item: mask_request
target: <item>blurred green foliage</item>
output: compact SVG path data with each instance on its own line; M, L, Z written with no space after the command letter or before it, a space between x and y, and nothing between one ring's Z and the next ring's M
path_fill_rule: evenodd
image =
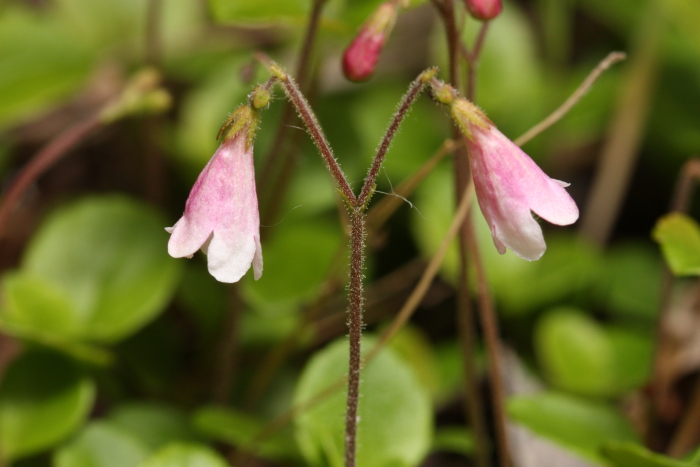
M335 287L328 274L347 267L346 233L332 181L297 120L289 124L292 170L275 219L263 226L265 273L259 282L247 276L235 289L213 282L199 253L191 261L168 258L164 228L180 217L189 187L216 148L217 127L267 73L259 67L250 69L253 50L262 49L292 72L303 35L311 0L123 0L10 0L0 4L0 176L8 184L36 150L74 122L94 113L147 61L158 65L175 106L159 118L130 119L101 130L38 180L11 218L0 286L0 454L5 465L71 467L222 467L233 450L249 448L272 465L342 466L343 390L294 416L292 425L253 446L257 435L294 403L308 401L346 371L344 273ZM549 250L540 261L529 263L510 253L499 256L476 203L471 214L506 344L545 390L509 399L511 420L595 464L626 467L698 465L647 451L622 406L641 397L651 377L663 262L649 235L668 204L673 180L683 161L700 146L700 7L691 0L656 1L663 33L649 120L639 139L640 158L611 243L603 247L583 238L575 229L543 226ZM458 249L454 244L413 320L363 373L359 453L361 467L418 467L427 457L438 466L444 452L461 460L474 456L476 442L457 402L464 385L464 359L455 327L454 304L458 273ZM516 138L558 106L607 52L618 48L635 54L648 1L627 0L505 1L503 14L493 21L483 49L476 100L505 134ZM447 70L444 31L428 1L416 0L399 20L373 81L357 86L340 78L340 53L379 0L328 0L322 13L310 99L346 173L356 189L407 84L427 65ZM412 289L416 279L401 268L415 257L431 258L455 213L452 162L445 159L419 186L382 231L368 239L367 318L371 331L381 331ZM600 147L610 135L610 120L626 82L624 64L607 71L570 114L523 148L553 177L573 182L570 191L584 210ZM451 134L448 118L425 96L415 104L394 141L378 181L377 201L418 169ZM699 240L694 207L689 214L661 217L652 234L673 274L697 276ZM263 171L284 107L279 89L255 141L259 196L266 199L280 186ZM246 394L260 372L272 368L274 374L256 406ZM231 386L217 406L212 391L227 370L226 355L233 346ZM463 38L471 45L480 25L466 17ZM484 380L484 356L477 345L477 379ZM392 276L394 285L375 287L380 274ZM20 345L17 355L2 347L6 341ZM143 195L166 186L164 198ZM268 363L281 353L286 355L275 369ZM153 152L165 170L153 169ZM695 377L698 367L676 377ZM149 7L159 14L150 24Z

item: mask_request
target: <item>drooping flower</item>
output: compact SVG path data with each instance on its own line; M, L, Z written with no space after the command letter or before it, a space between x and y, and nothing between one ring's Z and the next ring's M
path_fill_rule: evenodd
M262 273L263 263L259 229L260 223L255 183L252 140L257 124L255 112L249 105L244 105L235 112L224 127L232 125L223 141L197 179L187 199L184 214L172 228L165 228L171 235L168 245L168 253L175 258L190 257L200 248L208 257L208 270L218 281L230 283L237 282L253 265L254 279L259 279Z
M545 253L546 246L540 225L532 216L531 211L551 223L558 225L570 225L578 219L579 212L576 204L564 188L570 184L549 178L529 156L499 131L478 107L466 100L458 98L451 105L452 115L464 134L468 151L474 184L480 208L490 227L494 243L499 253L504 254L506 247L525 260L537 260Z
M381 4L372 14L363 25L355 38L346 50L343 56L342 65L345 76L352 81L365 81L373 74L382 49L395 23L399 6L396 0L390 0Z
M471 16L478 20L485 21L491 20L499 15L502 9L502 5L501 0L465 0L465 5Z

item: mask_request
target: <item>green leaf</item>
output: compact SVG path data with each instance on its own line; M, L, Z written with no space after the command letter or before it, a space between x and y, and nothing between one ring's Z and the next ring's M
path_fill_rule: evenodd
M197 441L199 438L191 425L189 417L178 409L163 404L149 403L128 403L118 407L109 414L108 421L113 426L119 428L135 437L150 450L156 450L170 443L178 441Z
M436 355L426 335L417 327L409 324L405 326L394 336L389 345L394 352L403 359L412 368L417 379L433 397L436 397L439 391L439 378L437 372L438 364Z
M445 426L437 429L433 441L432 451L441 451L458 453L467 456L471 456L474 454L476 441L472 432L467 428L460 426Z
M68 444L56 451L53 464L54 467L138 467L148 456L149 450L140 440L128 432L107 422L93 422L88 425L79 435Z
M39 15L25 8L3 5L0 17L0 128L29 119L46 110L82 86L89 73L92 62L90 44L72 35L70 30L50 15Z
M197 411L194 417L194 424L197 429L212 439L223 442L245 449L266 426L264 422L250 415L242 413L236 410L219 407L206 407ZM299 453L290 433L283 432L273 436L256 446L255 453L261 457L273 459L299 459Z
M290 310L298 303L313 296L318 292L334 262L347 260L347 256L340 251L342 256L338 255L339 247L344 246L345 239L341 231L336 225L306 219L298 222L286 222L264 246L265 264L265 279L254 281L250 275L242 281L245 297L251 300L256 310L270 315Z
M639 444L627 442L611 442L605 444L602 448L602 455L610 461L617 467L690 467L695 464L682 462L654 452L650 451Z
M644 333L618 327L607 327L606 331L614 352L614 363L615 367L614 376L614 385L616 393L623 394L631 390L641 387L650 380L654 349L654 339L652 333Z
M614 350L602 326L585 314L575 309L565 308L558 308L550 311L541 317L537 325L534 338L538 359L548 379L555 387L580 394L597 396L609 394L614 377Z
M559 393L551 392L513 398L508 401L508 412L513 419L536 433L572 450L582 456L597 462L601 462L600 448L607 441L636 441L637 436L631 426L621 414L609 405Z
M363 369L360 392L357 464L366 467L406 467L418 465L428 452L432 436L432 409L427 391L419 384L410 368L390 349L385 349ZM302 452L308 463L315 466L343 466L346 390L339 390L298 415L295 420L296 437ZM348 345L346 339L341 339L317 353L306 366L299 380L294 399L296 404L306 404L347 372L348 358ZM376 340L366 338L363 342L363 349L369 349Z
M310 3L308 0L286 0L282 2L275 0L238 0L234 1L224 0L208 0L210 11L215 21L228 24L262 25L273 23L284 23L301 25L305 22Z
M598 396L611 396L620 395L643 384L648 380L653 353L651 336L622 328L602 325L583 312L572 308L555 308L543 315L538 322L535 331L535 347L538 359L550 383L558 388L583 395Z
M82 373L75 363L57 354L44 351L29 351L13 362L4 377L0 389L0 444L5 460L12 460L41 451L56 444L80 426L86 418L92 406L95 390L93 382Z
M660 288L661 263L656 252L649 245L638 243L626 243L610 249L605 256L603 263L595 275L593 294L608 313L633 318L639 323L639 318L645 318L647 323L652 323L658 311Z
M205 446L194 444L176 443L165 447L147 459L140 467L228 467L229 464L218 454L210 448Z
M659 219L652 232L652 236L660 245L666 261L673 273L680 276L687 275L700 275L700 226L690 217L681 213L671 213Z
M121 196L104 196L85 199L57 211L46 222L32 241L24 258L21 273L50 284L40 305L52 305L51 311L42 310L28 294L14 295L13 316L24 324L39 325L41 318L34 314L56 313L58 324L48 331L65 337L109 343L119 340L139 329L161 312L169 301L180 275L181 265L166 254L167 235L163 231L166 222L150 208Z

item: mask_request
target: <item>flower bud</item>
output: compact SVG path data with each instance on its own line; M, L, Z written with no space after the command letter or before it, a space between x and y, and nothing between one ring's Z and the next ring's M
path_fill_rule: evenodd
M465 0L466 7L472 17L482 21L487 21L492 19L499 15L502 9L502 5L501 0Z
M389 0L379 6L363 25L358 34L346 50L344 54L342 63L345 76L352 81L363 81L368 79L374 72L381 51L395 23L398 12L398 5L396 1Z

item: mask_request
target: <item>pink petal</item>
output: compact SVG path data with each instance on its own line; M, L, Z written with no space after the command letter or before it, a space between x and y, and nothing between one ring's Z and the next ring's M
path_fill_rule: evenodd
M504 246L509 248L517 255L528 260L535 260L540 258L547 248L539 225L530 212L533 211L545 220L560 225L569 225L578 219L578 209L561 182L550 178L518 147L492 126L470 125L471 139L467 139L467 143L476 192L481 210L490 226L496 247L501 254L505 252Z
M253 153L249 145L246 130L240 133L222 143L196 181L188 198L183 216L170 231L169 252L174 257L190 256L200 248L207 254L209 271L218 280L224 282L236 282L246 273L255 258L257 279L262 271L262 256L259 240L259 216L254 174Z

